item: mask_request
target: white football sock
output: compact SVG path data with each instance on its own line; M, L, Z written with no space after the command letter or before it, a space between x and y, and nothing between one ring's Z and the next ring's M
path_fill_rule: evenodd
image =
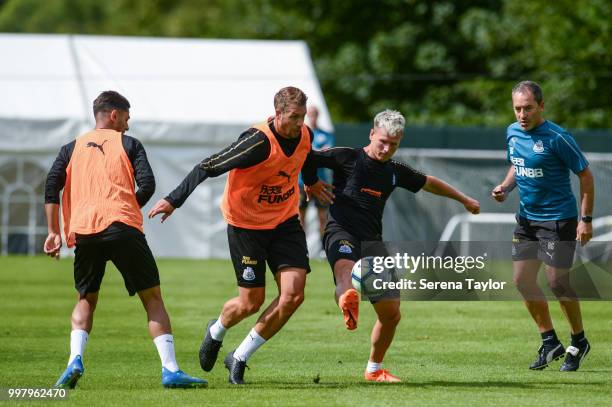
M210 329L211 337L215 340L219 341L223 341L227 328L224 327L221 322L221 317L220 315L216 322L212 325Z
M73 361L76 356L80 356L83 357L83 353L88 340L88 332L80 329L76 329L71 331L70 348L70 354L69 358L68 365Z
M253 328L234 352L234 358L240 361L246 362L253 353L261 346L267 341L259 335Z
M158 351L161 361L163 367L172 372L175 372L179 370L178 363L177 365L175 354L173 336L172 334L163 334L153 339Z
M370 373L376 372L378 370L382 369L382 362L378 363L370 361L368 361L366 369L367 372Z

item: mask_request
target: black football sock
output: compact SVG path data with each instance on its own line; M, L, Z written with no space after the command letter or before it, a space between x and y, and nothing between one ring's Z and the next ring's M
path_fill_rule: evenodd
M584 345L586 340L585 336L584 331L582 331L574 335L573 333L571 336L571 345L575 347L581 348L585 346Z
M548 346L555 345L560 342L558 338L554 329L541 333L543 344Z

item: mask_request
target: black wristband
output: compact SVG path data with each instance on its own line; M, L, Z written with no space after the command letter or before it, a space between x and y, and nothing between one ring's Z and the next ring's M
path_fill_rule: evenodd
M592 216L582 216L581 218L581 222L582 221L586 223L591 223L592 221Z

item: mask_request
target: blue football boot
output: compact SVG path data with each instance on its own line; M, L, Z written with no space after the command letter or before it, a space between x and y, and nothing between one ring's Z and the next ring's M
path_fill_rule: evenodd
M208 386L208 382L205 380L189 376L181 370L175 371L177 372L172 372L165 368L162 368L162 385L167 388L199 388Z
M78 381L84 372L83 362L82 364L81 356L77 355L69 365L57 381L54 386L55 388L70 389L74 389Z

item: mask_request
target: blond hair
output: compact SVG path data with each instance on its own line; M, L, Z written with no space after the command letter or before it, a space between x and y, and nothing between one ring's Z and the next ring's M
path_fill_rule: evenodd
M385 130L389 136L394 137L402 136L404 131L405 123L405 119L401 113L397 111L387 109L383 111L378 113L374 118L373 124L375 128L380 128Z

